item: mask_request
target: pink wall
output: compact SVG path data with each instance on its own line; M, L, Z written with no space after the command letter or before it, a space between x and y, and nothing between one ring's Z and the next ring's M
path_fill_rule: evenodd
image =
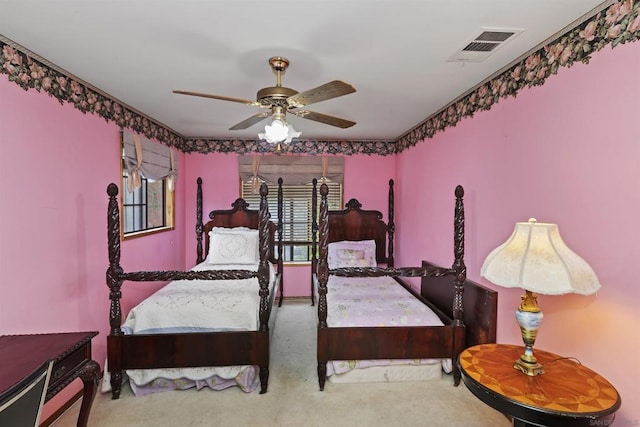
M363 209L378 210L382 212L386 222L388 215L388 198L389 180L396 178L395 160L393 156L354 155L345 157L344 200L345 204L351 198L357 198L362 204Z
M205 155L201 154L189 154L185 156L185 172L180 179L186 182L185 195L186 230L185 235L185 263L189 266L194 264L196 259L195 231L196 211L196 181L199 176L203 179L203 221L207 221L209 212L214 209L231 208L231 204L240 194L237 154L214 153ZM345 157L344 200L355 197L360 200L364 208L381 210L386 218L388 201L387 197L388 180L395 177L395 161L393 157L357 155ZM284 277L284 297L310 297L310 266L306 265L285 266Z
M120 181L120 155L119 130L116 126L90 114L85 115L74 108L33 90L26 92L2 75L0 79L0 162L0 319L0 334L37 333L96 330L101 333L93 340L93 356L102 366L105 361L109 303L105 274L108 265L106 227L107 183ZM176 230L126 242L122 244L123 266L125 270L146 268L169 269L184 267L184 217L182 187L179 181L176 215ZM141 284L130 292L124 287L124 310L153 290ZM46 405L43 420L78 389L70 387Z
M466 260L469 277L499 290L498 342L522 344L513 313L519 302L520 290L497 288L479 276L480 266L489 251L507 239L517 221L525 221L532 216L541 221L558 223L565 242L589 262L599 276L603 288L596 295L539 296L539 302L546 316L535 346L563 355L576 357L612 382L622 396L623 406L617 417L616 425L629 425L640 420L640 387L635 373L640 346L636 329L640 322L639 308L640 296L633 267L640 257L639 235L634 223L640 212L640 141L638 129L640 114L640 42L604 50L594 55L589 65L577 64L550 78L545 85L524 91L515 98L501 101L488 112L481 112L445 132L406 151L397 157L397 172L400 190L398 232L400 265L413 265L426 258L447 266L452 263L452 237L453 191L456 184L465 186L466 230Z
M623 397L623 407L617 418L621 426L639 420L640 390L632 370L640 348L632 327L639 324L639 294L630 268L640 255L632 222L640 209L637 120L640 115L640 86L636 84L640 61L640 43L597 53L589 65L577 64L550 79L546 85L522 92L517 98L506 100L394 158L362 155L346 158L345 200L356 196L366 209L379 209L387 216L387 179L396 178L397 265L418 265L422 258L446 265L452 263L451 227L455 184L462 184L466 191L467 227L466 260L471 278L493 286L479 277L479 268L487 253L509 236L514 223L535 215L540 221L557 222L566 243L593 265L604 287L596 296L540 296L546 319L536 345L563 355L574 356L612 381ZM45 95L22 89L0 77L0 162L0 303L0 334L85 330L101 331L94 341L94 359L103 364L108 330L108 300L104 274L107 267L106 230L106 184L120 181L118 127L91 115L84 114ZM194 264L195 178L204 178L205 212L228 205L239 195L236 156L221 154L179 156L180 172L177 189L176 230L122 242L122 264L125 269L181 269ZM516 290L500 290L498 341L521 343L512 314L521 293ZM124 287L124 311L160 285L129 284ZM296 269L285 283L287 296L308 295L308 280ZM46 406L49 413L62 403L59 398ZM25 243L37 242L34 249Z

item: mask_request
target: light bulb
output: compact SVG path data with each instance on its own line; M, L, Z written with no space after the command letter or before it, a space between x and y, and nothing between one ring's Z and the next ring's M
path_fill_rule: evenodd
M268 142L269 143L279 143L281 142L290 143L293 138L300 136L301 132L296 131L293 127L284 120L274 119L271 124L265 126L265 132L258 134L259 138Z
M301 131L296 131L291 124L287 125L288 134L285 140L283 141L286 143L291 143L293 138L297 138L301 135Z

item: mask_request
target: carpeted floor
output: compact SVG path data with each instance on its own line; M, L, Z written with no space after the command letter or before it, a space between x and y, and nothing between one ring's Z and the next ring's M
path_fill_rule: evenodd
M143 397L134 397L128 386L124 386L120 400L111 400L109 394L99 394L94 401L89 422L89 426L304 426L441 426L490 427L510 426L511 422L504 416L479 401L462 385L453 387L451 377L446 376L441 380L422 382L352 384L334 384L327 382L324 393L319 391L316 370L316 309L307 302L286 301L278 311L273 340L268 393L261 395L257 392L247 394L236 388L216 392L208 389L166 392ZM54 423L54 427L75 427L79 408L79 401Z

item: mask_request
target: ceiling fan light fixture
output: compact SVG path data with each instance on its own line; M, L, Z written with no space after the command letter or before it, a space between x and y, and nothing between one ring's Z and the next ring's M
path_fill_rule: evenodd
M271 116L272 124L265 126L265 133L258 133L259 138L273 144L290 143L293 138L299 137L301 133L297 131L285 121L285 113L290 113L302 118L345 129L357 124L351 121L321 113L299 109L312 104L346 95L357 91L351 84L338 80L334 80L303 92L282 86L282 76L289 65L289 61L282 57L271 57L268 62L276 76L276 85L259 89L256 95L256 101L219 95L180 90L173 90L174 93L228 101L264 108L270 108L270 112L260 112L232 126L228 130L237 130L246 129L258 123Z
M265 132L258 134L259 138L272 144L279 143L291 143L292 139L300 136L301 132L295 130L292 125L288 123L283 119L276 118L270 124L265 126Z

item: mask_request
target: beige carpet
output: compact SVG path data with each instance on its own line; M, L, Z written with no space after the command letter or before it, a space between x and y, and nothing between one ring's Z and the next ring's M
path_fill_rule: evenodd
M466 426L510 426L511 422L506 417L479 401L462 384L458 387L452 386L452 378L446 376L441 380L422 382L352 384L334 384L327 382L324 393L319 391L316 370L316 341L315 307L311 307L308 302L285 302L278 312L273 341L268 394L261 395L257 392L247 394L235 388L215 392L208 389L165 392L143 397L134 397L126 384L119 400L111 400L109 394L99 394L94 401L89 422L90 426L323 426ZM76 425L79 401L54 423L54 427L71 427Z

